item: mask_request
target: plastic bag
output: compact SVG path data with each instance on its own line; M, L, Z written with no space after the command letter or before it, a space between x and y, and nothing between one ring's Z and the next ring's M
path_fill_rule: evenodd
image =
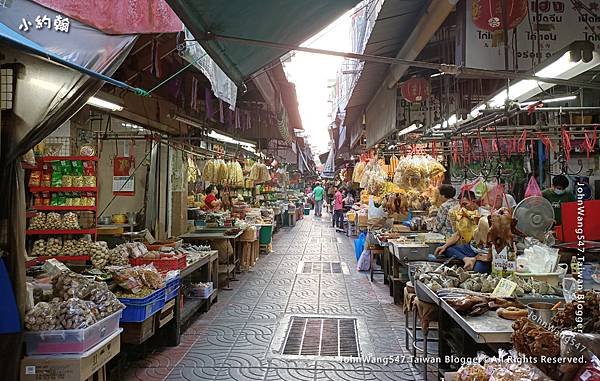
M64 329L84 329L96 323L96 318L88 303L86 301L76 298L71 298L60 304L58 316L61 324Z
M60 329L63 327L59 324L57 304L53 303L40 302L27 312L24 319L24 324L26 329L32 331L44 331Z
M365 248L362 252L360 257L357 263L357 270L360 271L366 271L370 270L370 264L371 266L370 259L370 251L366 249Z
M355 253L356 260L359 261L360 258L365 246L366 238L367 234L366 232L362 232L356 240L354 241Z
M374 219L378 219L385 218L386 214L383 206L377 207L375 205L373 196L369 196L368 211L368 218L369 220Z
M528 183L524 196L525 198L530 197L536 196L540 197L542 196L542 192L536 180L535 176L531 176Z
M143 286L144 286L142 280L137 276L137 272L132 268L128 268L117 271L113 275L113 279L118 285L124 289L129 291L135 294L142 290Z

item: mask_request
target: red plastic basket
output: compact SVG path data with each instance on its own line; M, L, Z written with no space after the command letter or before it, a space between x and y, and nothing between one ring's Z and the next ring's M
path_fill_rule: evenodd
M186 268L187 264L187 258L185 254L178 254L174 256L162 255L160 259L155 259L133 258L129 260L132 266L137 266L149 264L153 264L159 272L164 272L172 270L177 270Z

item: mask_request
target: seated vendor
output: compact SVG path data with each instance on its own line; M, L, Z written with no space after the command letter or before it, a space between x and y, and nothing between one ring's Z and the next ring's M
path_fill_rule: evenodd
M455 222L455 233L448 239L446 243L435 250L435 255L442 254L447 258L455 258L463 261L465 270L472 270L482 273L486 273L490 271L491 256L488 248L479 248L473 237L477 228L479 218L478 209L478 205L475 194L471 190L464 193L460 203L460 208L455 209L453 212L458 215L461 220Z
M216 186L215 185L211 185L206 188L206 196L204 200L205 206L205 210L208 211L217 211L221 209L221 201L217 198L218 190Z
M451 223L449 216L449 212L453 209L459 206L459 201L455 199L456 189L452 185L448 184L441 184L438 189L442 203L437 212L435 223L434 232L438 233L451 235L453 233Z
M576 197L572 193L567 190L569 186L569 180L566 176L562 175L556 175L552 180L552 187L543 191L542 193L543 197L547 199L551 203L554 210L555 220L555 225L561 225L562 221L561 203L566 202L571 202L576 201Z

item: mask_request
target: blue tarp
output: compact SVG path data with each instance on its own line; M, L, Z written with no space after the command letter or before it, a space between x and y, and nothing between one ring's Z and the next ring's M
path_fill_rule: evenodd
M91 77L105 81L121 88L126 89L139 94L145 94L145 91L137 88L132 87L123 82L122 82L69 61L47 50L43 47L16 32L0 21L0 41L5 41L18 48L58 64L83 73Z

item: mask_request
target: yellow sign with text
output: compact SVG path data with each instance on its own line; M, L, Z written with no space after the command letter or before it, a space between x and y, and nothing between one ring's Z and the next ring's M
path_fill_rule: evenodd
M517 286L517 283L516 283L504 278L502 278L497 285L491 295L493 297L511 297Z

